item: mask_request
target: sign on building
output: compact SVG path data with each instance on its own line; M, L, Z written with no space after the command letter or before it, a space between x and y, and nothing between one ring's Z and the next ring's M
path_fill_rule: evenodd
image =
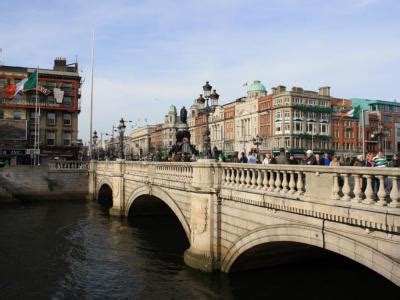
M0 119L0 141L5 141L18 140L20 141L27 140L27 120L2 119Z

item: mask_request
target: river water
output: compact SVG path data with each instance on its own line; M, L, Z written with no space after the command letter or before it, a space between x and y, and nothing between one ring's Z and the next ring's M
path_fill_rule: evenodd
M188 246L184 232L175 218L162 216L125 218L110 217L97 203L90 203L83 201L54 201L0 206L0 299L223 299L291 299L296 298L319 299L399 299L399 289L383 277L357 264L338 256L329 256L312 262L292 264L263 270L240 272L228 275L219 273L207 274L187 268L183 261L183 252Z

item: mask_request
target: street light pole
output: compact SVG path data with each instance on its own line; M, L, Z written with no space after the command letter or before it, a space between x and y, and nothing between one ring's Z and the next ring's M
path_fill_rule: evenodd
M204 98L202 94L200 94L199 98L195 101L202 107L203 107L205 103L205 107L201 110L205 113L206 117L206 130L203 136L203 152L205 153L204 158L208 159L212 158L210 138L209 119L210 112L212 112L214 108L218 103L219 95L217 94L215 88L211 94L212 87L209 83L208 80L204 86L203 86ZM211 107L209 104L209 100L211 100Z
M125 159L124 150L124 134L126 127L125 122L123 118L120 119L118 129L120 135L119 136L120 141L119 154L119 159Z
M92 150L91 148L92 153L91 154L91 159L93 159L93 157L97 157L95 155L97 148L97 142L98 138L96 129L93 133L93 137L92 138L93 142L93 146L94 146ZM97 159L98 161L98 156Z

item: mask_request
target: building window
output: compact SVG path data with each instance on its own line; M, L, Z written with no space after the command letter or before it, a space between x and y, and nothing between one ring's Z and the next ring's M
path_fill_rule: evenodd
M54 146L55 144L55 132L47 132L46 135L46 141L48 146Z
M302 133L303 131L303 123L300 121L295 121L294 124L294 131L297 133Z
M72 98L70 97L64 97L63 99L63 103L66 105L71 105L72 103Z
M30 131L29 135L29 139L30 145L33 145L35 140L35 133L34 131Z
M308 122L307 125L307 133L312 134L316 133L315 132L315 124L310 122Z
M286 122L284 126L286 127L284 129L286 134L289 134L290 132L290 123L288 122Z
M15 111L14 114L14 119L17 120L21 120L21 112L17 111Z
M63 145L66 146L70 146L71 144L71 133L69 132L64 132L63 135Z
M290 118L290 111L285 110L284 113L284 118L287 120L291 119Z
M322 123L320 125L320 134L327 135L328 133L328 124Z
M67 126L71 125L71 114L64 114L63 119L64 125L68 125Z
M316 112L308 112L308 119L311 120L316 120Z
M290 138L289 137L285 137L285 146L286 148L290 148L291 144L290 146Z
M33 111L29 113L31 114L29 115L30 117L30 121L35 121L35 112Z
M282 132L282 123L280 122L276 122L275 125L275 134L281 134Z
M47 125L55 125L55 113L47 113Z
M294 119L302 119L303 117L303 112L299 110L294 110Z
M275 114L275 120L277 121L282 119L282 115L281 111L276 111Z

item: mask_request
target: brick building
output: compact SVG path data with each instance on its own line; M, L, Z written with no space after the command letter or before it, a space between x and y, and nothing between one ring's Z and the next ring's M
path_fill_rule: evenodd
M80 102L81 92L81 78L78 71L78 63L68 64L65 58L55 58L53 69L38 69L38 106L40 110L39 125L40 156L42 160L51 159L56 157L68 159L77 159L79 154L78 129L78 118L81 108ZM0 117L3 130L7 128L16 129L17 125L9 125L13 123L25 123L25 136L20 135L17 139L1 135L0 140L0 152L5 155L14 153L20 161L29 162L30 158L26 150L34 148L35 133L34 129L36 96L36 91L32 89L18 94L14 97L7 98L4 92L0 96L2 110ZM0 90L4 91L7 87L16 84L37 70L33 68L6 66L0 66Z

